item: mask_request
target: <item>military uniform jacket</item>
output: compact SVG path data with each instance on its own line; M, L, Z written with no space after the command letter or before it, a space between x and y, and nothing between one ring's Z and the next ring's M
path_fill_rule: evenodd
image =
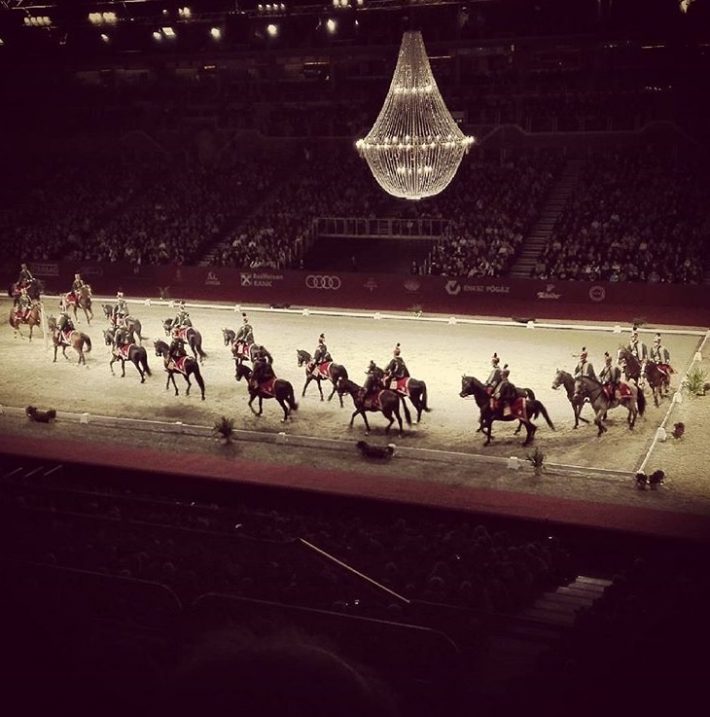
M599 381L602 383L611 383L609 382L618 383L621 379L621 372L618 366L609 365L605 365L601 371L599 377Z
M663 346L655 346L651 349L650 356L651 360L655 362L655 363L668 364L670 363L670 354L668 350Z
M325 344L321 344L315 349L313 360L317 363L321 363L332 360Z
M637 359L637 360L642 361L648 357L648 353L647 348L645 344L639 341L635 345L631 343L629 344L628 349Z
M31 301L30 297L25 294L21 294L18 299L18 308L21 310L28 310L31 305Z
M580 377L587 377L596 379L596 375L593 367L591 363L587 361L577 363L574 374L575 378Z
M498 367L494 367L491 371L486 381L486 385L490 387L495 390L501 380L501 369Z
M389 363L385 370L388 375L392 377L399 378L409 377L409 373L405 364L402 358L396 355Z
M76 279L72 284L72 292L76 292L80 291L85 284L83 280L79 279Z

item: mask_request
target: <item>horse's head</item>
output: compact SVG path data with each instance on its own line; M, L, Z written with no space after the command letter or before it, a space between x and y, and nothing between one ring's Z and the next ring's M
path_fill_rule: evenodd
M114 341L114 330L112 329L104 329L103 332L106 346L112 345Z
M378 367L372 359L368 366L366 373L372 375L377 379L381 379L384 375L384 370Z
M156 356L165 356L169 350L168 345L164 341L160 340L156 340L154 343L155 352Z
M464 398L468 396L472 396L477 397L485 393L485 388L475 377L463 375L462 379L460 397Z
M170 336L171 329L173 324L173 319L169 318L163 322L163 326L165 333L166 336Z
M52 315L51 315L47 317L48 327L51 331L57 328L57 322L56 318Z
M113 308L110 304L102 303L101 306L105 317L110 319L113 313Z
M238 382L243 378L247 380L249 379L252 373L248 366L243 363L237 362L236 364L235 377Z
M297 349L297 364L299 368L305 365L308 365L312 358L310 354L306 351L301 349Z
M560 369L556 369L555 377L554 377L551 388L556 391L562 384L563 380L562 372Z
M235 338L235 332L227 328L222 329L224 344L225 346L229 346Z

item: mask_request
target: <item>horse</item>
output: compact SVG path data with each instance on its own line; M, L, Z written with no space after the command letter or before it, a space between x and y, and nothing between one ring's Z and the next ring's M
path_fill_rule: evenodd
M133 339L133 333L122 328L118 330L116 328L103 330L106 346L112 346L112 356L109 366L112 375L114 375L113 364L117 361L121 361L122 372L121 377L125 377L125 362L129 361L134 364L139 373L141 379L141 383L145 383L145 375L152 375L147 362L147 353L145 348L131 340L126 343L116 346L116 337L121 331L125 332L129 339Z
M54 316L48 316L48 328L52 334L54 349L54 355L53 362L57 361L57 349L61 345L64 358L69 359L65 352L68 345L78 352L79 356L78 365L86 364L86 359L84 353L84 345L86 345L86 353L90 352L92 348L91 340L89 336L75 329L66 332L59 326Z
M225 346L229 346L233 355L234 360L239 364L248 359L253 365L256 358L259 354L263 355L267 360L269 364L273 364L273 357L265 347L254 343L236 342L236 333L232 330L223 327L222 331Z
M21 317L19 313L13 308L10 313L9 322L14 331L14 337L21 336L20 326L25 323L30 327L29 341L32 341L33 330L34 326L41 326L41 306L37 303L33 303L26 317Z
M168 390L171 379L177 397L179 393L174 376L175 372L183 375L187 383L186 396L189 396L191 385L190 376L194 375L196 381L201 391L201 397L204 402L205 398L205 385L199 367L198 361L194 358L186 355L174 358L170 357L170 347L163 341L157 339L154 343L156 356L161 356L164 360L164 368L168 375L166 383L166 390Z
M674 372L672 368L669 364L658 364L651 360L645 360L642 365L642 378L646 380L652 391L655 406L658 407L661 399L669 394L670 388L670 375Z
M68 307L72 308L75 320L78 321L77 312L77 306L83 309L89 326L92 318L93 320L92 301L92 291L90 285L84 284L79 291L78 297L70 291L63 296L60 302L60 308L65 311Z
M488 387L476 378L471 376L463 376L460 397L473 396L481 412L480 429L486 436L485 447L490 444L492 437L492 425L494 421L509 421L518 420L526 429L526 438L522 445L526 446L533 442L537 427L531 420L542 414L551 429L556 430L544 405L538 400L517 394L516 398L511 407L511 415L503 415L498 409L491 408L491 398ZM519 389L523 391L528 389Z
M186 342L190 347L193 353L194 357L202 363L204 359L208 357L207 353L202 350L202 334L191 326L187 327L177 327L173 328L173 319L166 319L163 323L163 327L167 336L180 339Z
M569 373L563 370L557 369L552 385L552 389L556 390L562 385L567 393L567 397L573 409L575 421L574 429L578 429L579 421L589 424L589 420L581 416L581 411L584 405L584 400L579 400L575 395L575 381L573 376Z
M632 380L639 386L639 381L642 377L642 364L631 351L628 347L623 346L618 349L617 356L618 363L620 364L625 377L627 381Z
M409 398L413 406L417 413L416 424L420 423L422 412L430 412L431 410L427 404L427 387L424 381L407 376L403 378L395 379L395 386L389 387L402 397L404 404L404 398ZM385 371L371 361L369 369L384 386L384 381Z
M329 361L319 364L314 374L314 368L312 356L305 350L297 349L297 361L298 367L305 366L306 380L302 392L302 397L305 396L307 387L311 382L315 380L320 394L320 400L323 401L324 397L320 381L327 380L331 381L333 385L333 389L328 398L328 402L332 399L337 390L337 383L340 378L348 379L347 369L343 366L331 361ZM342 395L338 394L341 408L344 407Z
M237 363L236 380L246 379L250 396L248 406L256 416L261 416L263 412L263 399L275 398L283 410L284 416L281 422L285 423L293 411L299 409L296 401L292 384L288 381L274 376L256 385L250 380L253 372L250 368L242 363ZM259 402L259 408L258 412L253 408L252 403L258 396Z
M621 384L620 388L622 392L620 399L616 395L612 398L609 397L603 385L597 380L588 376L582 376L575 379L575 394L580 401L588 398L595 413L594 423L598 426L598 437L608 430L603 424L603 419L607 411L622 405L628 410L627 420L630 430L633 429L638 415L643 416L645 409L645 397L642 388L632 383Z
M349 379L340 378L336 387L340 396L347 392L351 395L355 409L350 419L349 428L353 427L354 419L358 414L362 416L366 427L366 433L369 434L370 428L365 411L381 412L390 421L384 431L388 434L396 416L399 427L400 435L403 435L403 424L399 408L401 400L403 406L407 425L411 427L411 416L408 408L401 397L394 391L382 388L374 393L365 395L363 388Z
M135 334L140 342L145 340L142 334L142 325L139 319L128 316L127 315L123 320L123 325L127 331ZM101 304L104 315L115 329L122 325L114 323L113 305L105 303Z

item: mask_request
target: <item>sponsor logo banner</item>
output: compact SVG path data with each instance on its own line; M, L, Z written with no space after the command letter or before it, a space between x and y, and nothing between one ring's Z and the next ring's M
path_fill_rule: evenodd
M49 277L55 277L59 276L59 265L55 263L43 263L31 262L29 266L33 275Z
M547 300L557 300L561 298L562 294L555 291L555 284L547 284L544 290L535 292L538 299Z
M415 293L419 291L421 287L421 282L417 279L413 278L404 282L403 286L406 291L410 293Z
M481 284L469 284L465 283L461 284L458 280L447 280L444 289L450 295L457 295L462 292L466 293L485 294L509 294L511 290L511 285Z
M378 284L375 280L374 278L368 278L368 279L363 285L364 288L368 289L371 293L376 289L377 289L379 285Z
M342 281L340 277L336 275L308 275L305 279L306 288L318 290L331 290L336 291L340 289L342 285Z
M252 287L257 288L264 287L268 288L273 286L275 282L283 281L285 275L265 272L242 272L240 275L240 285L243 287Z
M606 296L606 291L604 287L597 285L593 285L589 290L589 297L592 301L597 302L605 301Z
M205 281L205 285L221 286L221 282L217 275L214 271L209 271Z

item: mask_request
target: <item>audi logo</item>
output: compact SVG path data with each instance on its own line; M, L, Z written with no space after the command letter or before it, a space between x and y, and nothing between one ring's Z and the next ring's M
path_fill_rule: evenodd
M339 276L317 275L308 275L305 280L306 287L310 289L329 290L336 290L340 289L342 285L342 281Z

